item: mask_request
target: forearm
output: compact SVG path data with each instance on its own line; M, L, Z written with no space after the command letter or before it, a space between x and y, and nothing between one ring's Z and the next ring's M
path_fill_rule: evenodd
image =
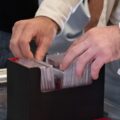
M64 25L69 18L72 13L77 7L81 2L83 0L58 0L60 1L56 0L52 0L52 3L51 0L43 0L43 1L38 10L36 13L36 16L45 16L51 19L57 23L61 30L64 28Z
M88 5L89 5L89 9L91 17L91 19L89 23L86 28L86 31L93 27L94 27L98 24L100 16L101 16L101 13L103 9L104 0L89 0Z

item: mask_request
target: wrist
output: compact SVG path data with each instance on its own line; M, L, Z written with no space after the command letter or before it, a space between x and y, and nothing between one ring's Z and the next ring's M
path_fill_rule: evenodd
M46 16L38 16L35 18L41 19L45 21L50 25L53 27L51 28L54 28L57 34L60 30L60 27L59 26L55 21L50 18Z

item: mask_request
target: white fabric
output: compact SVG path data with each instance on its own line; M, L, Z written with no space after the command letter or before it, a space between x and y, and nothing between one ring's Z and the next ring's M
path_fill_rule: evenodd
M103 9L101 13L100 18L98 22L97 26L105 26L107 23L106 16L107 16L106 12L107 14L107 10L108 0L104 0L103 7Z
M62 31L64 27L64 25L69 18L72 13L73 12L74 12L77 7L83 0L51 0L53 1L49 0L42 0L42 3L39 8L36 14L36 16L46 16L50 18L56 22L59 26ZM98 24L98 26L104 26L106 25L108 21L113 8L116 2L120 1L120 0L104 0L103 10L102 11ZM85 0L85 3L87 3L87 0ZM118 20L114 18L114 22L116 20ZM119 3L120 5L120 2Z
M113 24L118 24L120 21L120 0L119 1L116 7L112 13L111 18L110 19Z
M50 18L56 22L59 26L61 29L61 31L64 27L64 25L69 18L70 16L80 4L82 1L83 0L43 0L39 8L38 9L38 10L36 14L36 16L46 16Z
M49 0L41 0L42 2L42 3L39 8L36 14L36 16L46 16L50 18L56 22L59 26L62 31L64 27L64 25L69 18L72 13L73 12L74 12L77 7L83 0L51 0L53 1ZM100 17L98 24L98 26L105 26L110 18L109 18L111 14L111 12L113 13L111 17L111 22L114 24L118 24L118 23L120 19L120 15L119 11L120 5L120 0L104 0L103 10ZM115 3L119 4L118 5L117 8L113 11L112 12L114 5L115 7ZM87 0L85 0L86 3Z

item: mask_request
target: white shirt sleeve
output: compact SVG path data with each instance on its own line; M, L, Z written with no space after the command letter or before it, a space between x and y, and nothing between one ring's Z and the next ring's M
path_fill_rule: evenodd
M43 0L43 1L38 9L37 13L36 11L36 16L45 16L50 18L58 24L61 30L63 30L64 26L64 25L69 18L72 13L73 12L74 12L79 5L82 1L83 0Z
M110 19L110 20L113 24L117 24L120 23L120 0L117 2L117 4L112 12Z

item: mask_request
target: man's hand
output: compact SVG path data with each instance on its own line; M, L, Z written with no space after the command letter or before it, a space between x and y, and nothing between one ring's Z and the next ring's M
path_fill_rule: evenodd
M32 58L34 57L39 60L42 60L44 56L51 44L53 39L55 38L57 31L58 27L56 23L50 19L46 17L38 17L31 19L27 20L23 20L16 22L13 28L12 35L10 42L10 48L14 56L22 58ZM37 51L36 49L35 57L31 52L29 44L29 43L34 39L37 46Z
M73 43L71 47L70 47L66 53L66 54L63 60L61 65L61 69L66 69L70 64L70 63L76 59L77 60L76 65L76 73L80 76L81 76L85 67L88 62L92 62L91 67L91 75L93 79L97 79L99 75L99 72L102 66L106 63L110 62L114 60L120 59L120 30L117 25L115 26L101 27L97 27L93 28L87 32L81 37Z

